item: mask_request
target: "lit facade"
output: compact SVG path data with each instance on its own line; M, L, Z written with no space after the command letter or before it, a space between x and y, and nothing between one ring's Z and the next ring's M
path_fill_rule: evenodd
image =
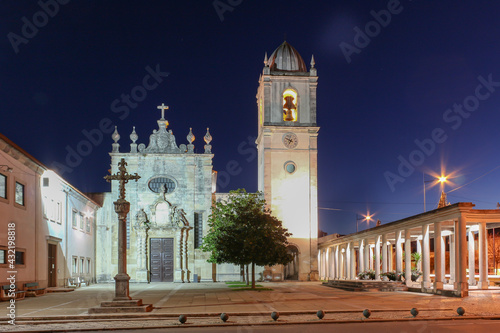
M258 115L258 137L256 141L258 152L258 190L263 192L273 214L278 217L293 235L289 240L290 245L289 249L294 258L293 262L283 268L273 267L264 275L272 275L274 279L318 280L317 261L318 211L317 186L317 139L319 128L316 123L316 93L318 77L313 58L309 72L300 54L285 41L270 57L265 59L263 72L260 77L257 95Z

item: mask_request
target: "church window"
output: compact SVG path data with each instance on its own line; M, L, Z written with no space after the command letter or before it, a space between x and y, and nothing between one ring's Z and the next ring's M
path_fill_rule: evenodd
M194 236L195 248L199 248L202 244L203 234L203 227L202 214L195 211L194 216L194 231L195 235Z
M296 164L294 162L290 161L289 161L285 163L284 168L287 173L292 174L296 171Z
M290 121L294 122L297 121L298 117L297 102L297 92L294 90L289 88L284 91L283 96L283 120L286 121Z
M170 193L174 191L176 187L176 185L175 181L167 177L157 177L150 180L148 185L150 190L156 193L160 193L165 190L165 193Z

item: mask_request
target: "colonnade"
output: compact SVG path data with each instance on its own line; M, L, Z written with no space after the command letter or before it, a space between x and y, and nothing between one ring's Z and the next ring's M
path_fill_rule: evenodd
M445 289L453 290L457 296L468 296L469 286L476 286L480 289L488 289L488 257L487 222L500 221L500 210L472 210L472 203L459 203L430 212L376 227L353 234L328 240L319 244L320 277L325 280L356 280L360 272L374 270L375 280L382 280L382 273L394 271L398 274L404 273L407 286L415 286L417 282L423 291L434 292ZM411 279L412 271L412 261L412 245L421 258L415 270L422 273L416 283ZM433 267L434 273L431 277L431 241L433 250ZM478 249L478 275L476 281L476 249ZM477 240L474 239L477 232Z

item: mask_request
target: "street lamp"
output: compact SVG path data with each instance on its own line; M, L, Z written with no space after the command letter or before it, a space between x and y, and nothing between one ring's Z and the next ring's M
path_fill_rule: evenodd
M361 220L365 220L369 223L372 219L373 213L372 215L366 214L368 215L364 215L358 216L360 215L356 214L356 232L358 232L358 221Z
M423 186L424 204L424 212L426 212L426 183L433 182L439 183L443 184L446 183L448 176L443 176L443 175L435 179L431 180L425 180L425 173L423 173Z

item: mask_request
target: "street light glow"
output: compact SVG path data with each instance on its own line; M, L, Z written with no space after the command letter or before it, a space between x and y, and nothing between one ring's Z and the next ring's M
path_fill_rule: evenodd
M438 180L440 183L443 183L447 181L447 176L440 176Z

